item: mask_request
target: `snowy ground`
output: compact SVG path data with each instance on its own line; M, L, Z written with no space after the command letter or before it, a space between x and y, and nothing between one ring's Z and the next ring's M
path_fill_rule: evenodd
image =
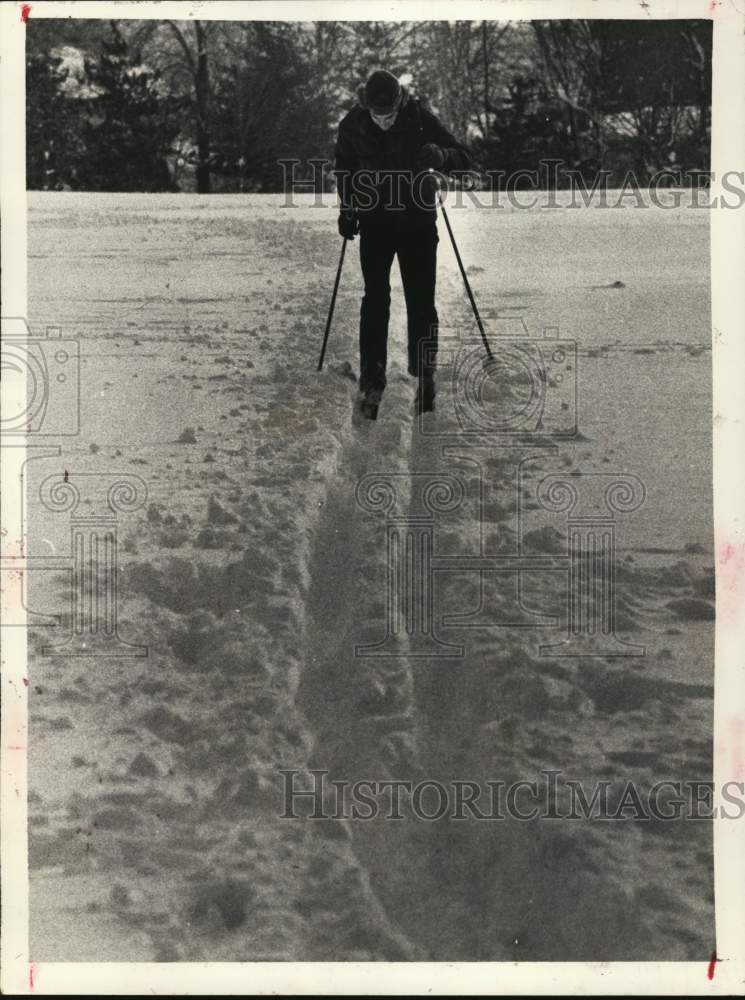
M700 210L451 210L451 218L487 327L494 334L523 320L534 338L548 327L578 343L578 435L536 452L518 522L510 451L490 438L480 456L482 481L456 433L444 374L438 415L419 427L412 415L413 386L405 374L402 294L395 276L389 387L377 425L355 430L351 415L360 283L356 243L348 254L324 373L314 371L339 249L333 208L281 208L281 196L127 196L34 194L29 196L29 319L35 334L52 325L81 340L81 433L65 442L61 458L36 458L28 468L31 557L69 552L70 519L38 505L39 483L66 470L96 512L107 475L135 474L148 486L144 507L119 518L119 633L150 650L144 658L32 656L30 671L31 958L35 960L624 960L709 958L714 937L711 832L708 822L312 821L282 819L281 768L328 769L336 779L535 780L543 768L586 783L609 778L616 796L624 784L710 779L713 665L708 215ZM363 510L354 493L363 476L379 472L400 486L404 514L412 514L420 475L457 475L467 501L435 522L437 556L509 553L522 544L556 556L567 520L543 521L528 491L549 471L636 474L647 489L643 505L616 524L617 629L625 642L646 645L644 658L539 657L538 643L558 640L560 629L439 627L442 638L465 648L462 658L419 658L405 641L397 658L354 657L354 647L385 635L386 517ZM438 304L444 337L472 329L467 300L441 224ZM436 615L474 613L479 601L479 574L460 570L437 583ZM40 571L29 575L32 610L69 616L69 577ZM565 591L556 572L531 575L525 605L561 615ZM514 580L493 575L484 583L489 612L514 613ZM38 626L31 631L36 650L57 637Z

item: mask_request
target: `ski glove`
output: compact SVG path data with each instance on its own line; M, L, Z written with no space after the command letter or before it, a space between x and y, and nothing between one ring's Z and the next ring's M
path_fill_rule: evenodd
M433 143L426 143L420 150L417 159L417 166L421 169L427 169L431 168L437 170L441 169L445 165L446 159L446 151L439 146Z
M359 230L359 220L356 212L352 210L342 210L339 215L338 222L338 232L346 239L353 240L356 234Z

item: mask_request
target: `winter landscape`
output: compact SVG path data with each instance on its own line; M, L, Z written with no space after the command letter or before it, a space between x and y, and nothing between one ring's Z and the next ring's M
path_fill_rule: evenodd
M80 428L60 457L39 455L26 468L29 553L42 568L29 574L31 959L36 961L706 960L714 947L711 823L692 820L283 819L286 772L327 771L330 780L535 781L543 770L583 783L607 780L615 802L629 781L642 791L657 782L711 780L714 581L711 512L711 353L708 212L686 203L670 207L450 208L450 218L496 357L511 336L576 342L576 432L551 437L483 432L476 440L455 419L456 390L443 352L437 410L419 420L412 412L414 386L405 371L405 308L395 267L389 383L376 423L355 427L352 414L361 277L352 242L342 278L324 371L315 371L341 243L332 196L319 208L311 196L31 192L28 197L29 322L35 336L55 327L80 343ZM547 474L635 478L644 488L634 509L617 514L612 572L618 650L638 655L540 655L567 633L567 513L547 515L535 493ZM68 568L44 569L44 559L70 557L71 514L47 501L49 487L79 489L79 507L72 513L89 519L107 512L105 493L112 483L141 481L145 491L117 517L113 569L121 652L147 655L42 655L42 648L65 641L74 590L91 595ZM386 636L393 517L416 513L421 476L457 481L463 503L441 505L434 524L434 556L451 567L435 574L434 615L438 639L463 653L417 656L416 636L403 632L392 656L357 655ZM479 338L443 222L439 222L438 308L443 339ZM543 570L501 574L455 565L463 556L534 555ZM479 400L495 407L521 395L520 375L505 368ZM367 489L373 475L395 485L396 511ZM550 383L571 416L574 398ZM43 615L60 614L60 627L44 625Z

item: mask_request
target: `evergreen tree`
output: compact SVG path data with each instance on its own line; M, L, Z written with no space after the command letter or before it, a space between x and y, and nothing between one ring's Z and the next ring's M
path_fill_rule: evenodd
M175 188L176 162L182 164L186 185L201 191L279 191L284 175L278 160L299 160L293 175L324 181L308 161L331 156L338 119L356 100L356 87L374 67L385 66L405 79L415 96L426 98L443 123L474 147L476 166L483 170L535 170L542 158L558 159L589 178L601 167L618 180L632 167L640 179L667 165L707 170L709 161L711 85L711 21L672 21L386 22L147 21L45 20L31 20L27 48L28 185L37 188L78 187L87 190L155 191Z
M26 68L26 183L28 190L57 190L69 185L74 175L74 163L79 152L79 129L74 126L75 106L62 92L67 75L62 68L60 59L39 51L29 53Z
M282 170L279 160L294 159L301 161L295 176L314 176L306 161L313 158L326 159L333 145L336 109L330 107L328 97L313 71L312 64L303 57L301 36L306 26L272 22L251 22L243 26L243 33L227 59L222 59L214 79L213 122L213 168L219 188L266 191L281 190Z
M516 76L508 85L508 95L495 106L486 136L473 139L472 147L477 167L483 170L501 170L508 176L520 171L538 172L540 160L561 160L567 168L577 169L587 165L575 161L573 144L565 129L564 109L560 102L552 98L540 81L533 77ZM516 187L530 187L530 179L526 176L517 183Z
M174 189L166 158L180 127L175 115L176 102L163 91L159 84L160 73L142 64L139 53L131 51L117 26L112 23L110 40L103 42L99 59L86 58L86 74L93 96L87 99L88 108L83 128L83 141L86 151L86 157L79 170L82 186L89 190L112 191L161 191Z

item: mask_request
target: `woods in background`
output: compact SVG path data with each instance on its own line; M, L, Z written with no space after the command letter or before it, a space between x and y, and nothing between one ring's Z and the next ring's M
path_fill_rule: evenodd
M331 158L336 123L356 100L356 86L377 66L392 70L471 148L478 171L536 171L540 160L561 160L565 170L577 171L589 182L602 169L618 184L631 169L641 184L660 170L708 171L711 91L711 21L359 22L75 21L31 20L27 37L27 188L108 191L281 191L284 160L299 160L294 177L315 175L308 161ZM316 184L330 186L332 177L315 172Z

